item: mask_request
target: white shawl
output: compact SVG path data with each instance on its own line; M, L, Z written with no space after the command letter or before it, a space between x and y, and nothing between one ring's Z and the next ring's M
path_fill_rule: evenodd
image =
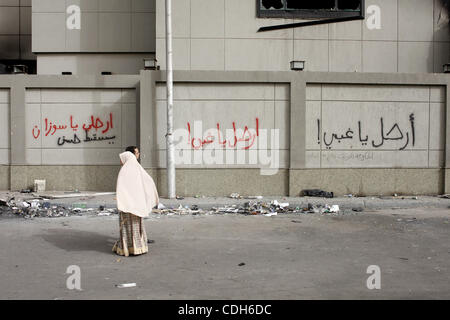
M152 210L153 207L159 203L159 196L155 184L153 180L139 163L134 155L130 152L125 152L120 154L120 158L123 164L118 176L116 189L117 205L118 210L121 211L133 214L140 217L147 217Z

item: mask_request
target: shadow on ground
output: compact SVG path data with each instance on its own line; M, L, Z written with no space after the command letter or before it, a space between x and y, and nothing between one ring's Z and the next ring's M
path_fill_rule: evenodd
M96 252L112 254L112 247L117 239L115 239L109 236L98 233L90 232L82 230L53 229L48 229L47 233L37 235L53 245L63 250L72 252L79 251L96 251Z

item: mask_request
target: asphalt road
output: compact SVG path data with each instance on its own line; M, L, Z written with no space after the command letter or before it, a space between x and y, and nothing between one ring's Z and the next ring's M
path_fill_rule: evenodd
M450 299L450 213L449 209L425 208L395 210L367 211L347 215L327 216L318 214L280 215L271 217L234 215L170 216L153 215L146 220L147 233L155 242L147 255L126 258L115 255L110 249L118 236L118 216L101 217L89 216L62 218L41 218L30 220L19 218L0 219L0 299ZM81 290L68 290L66 283L68 277L67 268L72 265L79 266ZM367 268L372 265L380 266L381 289L368 290L366 283L369 276ZM116 288L121 283L137 283L135 288Z

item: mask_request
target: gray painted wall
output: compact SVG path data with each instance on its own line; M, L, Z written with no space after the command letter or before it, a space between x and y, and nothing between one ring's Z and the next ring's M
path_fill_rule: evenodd
M199 151L204 154L220 150L219 139L208 140L216 135L207 131L219 122L221 130L231 129L231 133L221 137L241 145L226 145L226 149L238 149L250 143L259 151L268 151L259 145L263 135L255 137L255 129L279 129L279 145L270 143L270 155L279 154L279 167L271 171L260 162L255 165L250 162L252 147L245 151L244 162L185 164L177 168L177 185L181 194L226 195L230 189L245 194L250 191L266 195L284 194L297 195L304 188L320 188L341 193L368 194L389 194L392 190L402 193L435 194L450 190L448 168L450 164L450 128L444 126L449 115L449 76L441 74L327 73L297 72L240 72L176 71L175 76L175 129L186 129L186 122L202 121L204 130L195 131L195 124L189 142L193 137L196 146L201 140L203 145L197 149L181 139L177 151ZM165 188L164 151L164 87L165 71L144 71L138 76L0 76L0 111L5 119L0 136L0 148L4 154L0 172L2 181L9 181L8 187L14 189L27 188L33 179L48 179L50 188L65 189L114 190L117 156L128 143L141 146L142 165L151 172L164 194ZM75 143L66 140L62 146L57 145L57 138L71 140L83 124L99 136L115 134L115 140ZM363 146L358 135L358 120L362 125L362 138L367 134L368 146ZM324 143L334 134L335 140L329 150ZM384 138L384 146L372 146L372 139L377 145ZM385 125L381 134L381 117ZM230 123L235 122L236 132ZM317 128L317 118L322 126Z
M75 74L97 74L103 71L108 71L118 74L138 74L143 67L143 58L153 58L156 49L155 44L155 0L33 0L32 15L33 38L32 49L38 56L37 74L60 74L65 71L69 71ZM66 23L72 14L65 11L72 5L77 5L81 8L80 18L81 22L80 29L68 29Z
M295 22L291 19L261 19L256 17L256 0L173 0L174 22L174 68L180 70L287 71L291 60L306 60L306 71L352 72L423 73L442 72L442 64L450 62L450 33L447 12L442 10L441 0L365 0L366 8L375 4L381 8L381 29L369 30L365 21L358 21L257 33L258 27ZM164 0L156 0L156 43L157 59L165 69L165 45Z
M32 54L31 45L31 0L0 0L0 59L9 59L13 60L18 59L34 60L37 58Z

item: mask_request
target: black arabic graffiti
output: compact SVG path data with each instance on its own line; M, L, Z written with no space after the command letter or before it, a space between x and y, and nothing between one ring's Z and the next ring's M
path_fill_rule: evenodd
M415 118L413 112L409 117L411 132L406 132L405 135L396 122L386 133L384 126L384 120L381 116L380 120L380 124L381 134L380 140L377 144L374 139L371 142L372 147L376 148L380 148L387 141L397 141L405 139L406 135L406 143L398 150L405 150L411 141L412 139L412 146L415 146ZM327 136L327 132L323 132L323 142L327 148L327 149L331 149L332 144L336 141L340 144L342 140L353 139L354 137L354 132L350 127L345 133L340 135L336 133L329 134L329 139ZM358 121L358 136L359 140L363 146L367 146L369 140L369 136L367 134L363 139L361 121ZM320 137L320 121L321 120L317 119L318 133L318 143L321 144Z
M95 135L94 133L92 137L90 137L87 130L85 130L85 138L84 140L80 140L80 138L75 133L73 139L66 139L65 135L64 137L59 137L57 141L58 146L62 146L67 143L68 144L79 144L82 142L86 142L84 143L99 141L115 140L116 136L97 137L96 133Z

